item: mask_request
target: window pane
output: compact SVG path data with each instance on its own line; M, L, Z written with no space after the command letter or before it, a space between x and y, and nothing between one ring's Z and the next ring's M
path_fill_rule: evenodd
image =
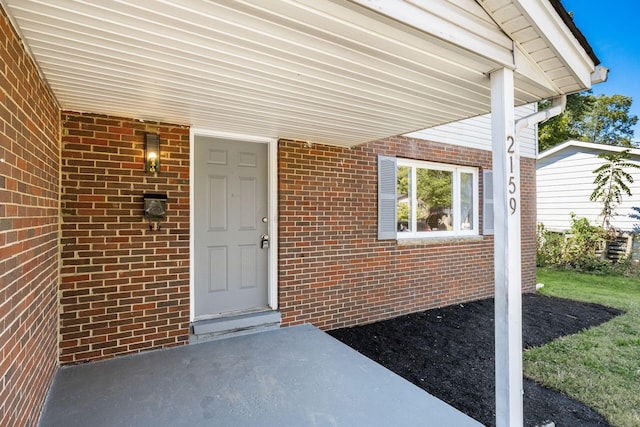
M460 230L473 230L474 219L473 217L474 211L473 184L473 174L469 173L460 173Z
M399 166L397 172L397 223L398 221L397 230L400 232L405 232L412 231L411 228L412 223L411 218L412 205L411 200L411 168L406 166Z
M417 231L438 231L452 230L452 201L453 197L452 180L452 172L437 170L417 168L416 173L416 188L417 194L416 213L418 220Z

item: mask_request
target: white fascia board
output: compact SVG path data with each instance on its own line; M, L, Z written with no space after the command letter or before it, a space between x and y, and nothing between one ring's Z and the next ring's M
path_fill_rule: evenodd
M628 150L630 155L636 156L640 156L640 149L633 149L628 147L616 146L574 140L570 140L553 147L543 152L538 155L538 161L553 155L570 147L576 147L595 150L605 152L605 151L612 152L620 152Z
M579 42L554 9L550 2L546 1L516 0L512 0L513 4L519 9L532 26L553 51L557 53L558 57L562 62L572 73L580 83L584 89L591 89L591 78L592 74L595 70L595 65Z
M428 12L437 5L431 0L416 0L412 1L398 0L387 0L383 1L371 0L351 0L355 3L391 18L399 22L412 27L439 39L457 46L495 63L497 68L515 69L512 41L506 34L486 34L471 31L464 24L464 16L452 17L446 20L435 14Z
M563 150L574 142L579 142L577 141L567 141L565 142L560 144L546 150L541 153L538 154L538 160L541 160L558 152Z

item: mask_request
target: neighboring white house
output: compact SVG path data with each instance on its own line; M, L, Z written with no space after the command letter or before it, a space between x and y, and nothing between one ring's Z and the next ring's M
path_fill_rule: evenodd
M613 153L623 151L625 147L620 147L570 140L539 154L537 165L537 221L551 231L564 231L570 228L570 216L572 211L579 217L585 217L593 224L602 224L602 203L589 201L595 187L594 180L596 175L592 172L606 161L597 156L602 153ZM622 202L615 209L615 215L611 221L612 226L624 231L631 231L640 221L632 219L629 215L634 212L631 207L640 207L640 170L631 169L627 171L634 177L634 183L630 185L631 197L623 195ZM640 165L640 149L631 149L629 161Z

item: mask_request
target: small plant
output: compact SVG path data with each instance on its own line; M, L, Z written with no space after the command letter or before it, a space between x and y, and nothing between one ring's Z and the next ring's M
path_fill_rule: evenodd
M615 207L620 204L623 192L628 196L632 195L628 185L634 182L633 176L624 169L640 169L640 165L628 161L629 157L629 150L625 150L618 153L601 153L598 157L607 161L593 172L596 176L594 183L596 186L590 197L590 201L598 201L602 203L602 209L601 214L603 218L602 227L607 229L611 228L610 222L615 213Z

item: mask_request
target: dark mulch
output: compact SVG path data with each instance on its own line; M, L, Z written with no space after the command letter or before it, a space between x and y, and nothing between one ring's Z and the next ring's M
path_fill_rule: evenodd
M494 358L494 309L493 298L404 316L372 324L330 331L331 335L489 427L495 425ZM607 321L622 313L613 308L527 293L523 298L523 348L538 346L565 335L572 334ZM535 426L551 420L558 426L610 426L602 416L590 408L558 392L550 390L525 379L524 413L526 426Z

